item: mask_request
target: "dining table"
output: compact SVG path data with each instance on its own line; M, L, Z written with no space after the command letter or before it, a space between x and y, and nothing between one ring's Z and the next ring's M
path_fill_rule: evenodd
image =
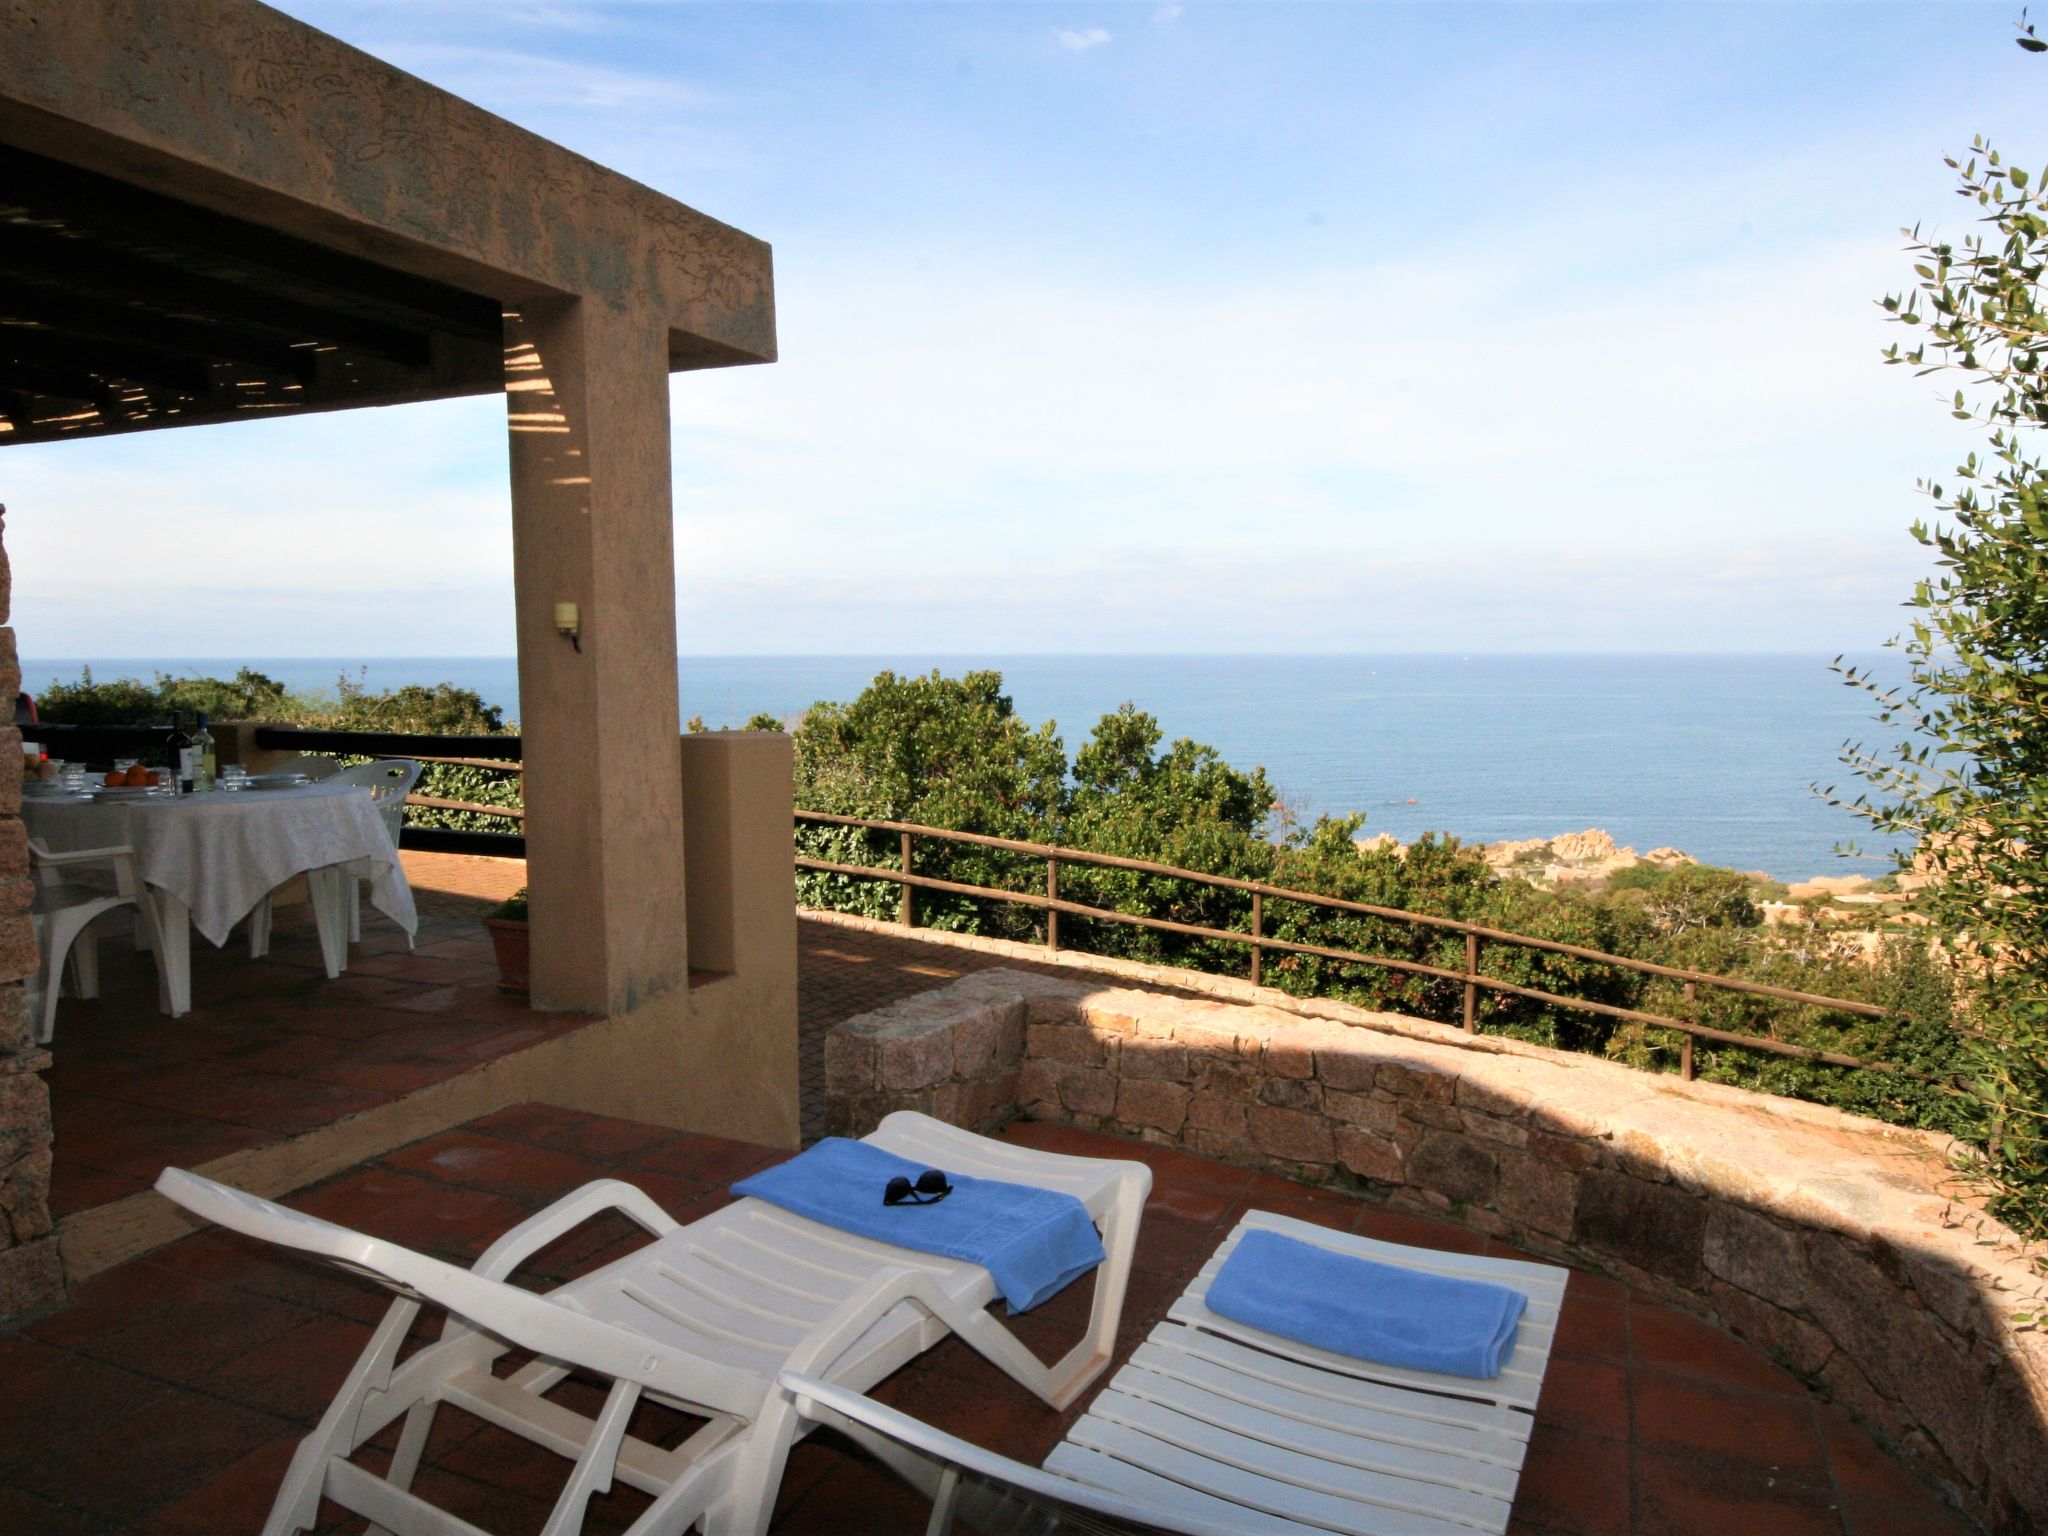
M162 941L167 1011L175 1018L190 1009L189 942L192 929L215 946L224 945L233 927L271 893L302 873L309 877L328 975L335 976L346 962L346 900L353 901L355 880L365 882L371 904L411 936L417 929L417 912L400 860L369 788L316 781L288 788L119 796L26 789L21 812L29 838L55 854L124 845L134 850L145 896L152 901Z

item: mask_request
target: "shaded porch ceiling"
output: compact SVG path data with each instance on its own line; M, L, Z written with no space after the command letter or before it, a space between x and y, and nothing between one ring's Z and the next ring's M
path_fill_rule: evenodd
M277 414L502 391L504 377L501 301L411 274L20 149L0 145L0 446Z

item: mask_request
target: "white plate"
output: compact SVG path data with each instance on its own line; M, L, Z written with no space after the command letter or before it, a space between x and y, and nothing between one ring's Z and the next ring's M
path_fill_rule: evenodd
M91 791L92 799L104 801L129 801L163 797L160 790L147 787L126 786L117 788L104 787Z

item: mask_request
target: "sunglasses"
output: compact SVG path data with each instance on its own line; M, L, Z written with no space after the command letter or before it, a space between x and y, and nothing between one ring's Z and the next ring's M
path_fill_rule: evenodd
M908 1176L892 1177L885 1186L883 1201L885 1206L934 1204L952 1192L952 1188L943 1173L937 1170L926 1170L917 1177L914 1184Z

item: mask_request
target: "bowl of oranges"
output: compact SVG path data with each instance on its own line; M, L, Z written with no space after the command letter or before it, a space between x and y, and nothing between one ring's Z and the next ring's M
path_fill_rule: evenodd
M118 768L105 773L102 784L93 791L96 799L127 799L140 798L160 791L167 776L164 772L146 768L139 764L133 764L123 768Z

